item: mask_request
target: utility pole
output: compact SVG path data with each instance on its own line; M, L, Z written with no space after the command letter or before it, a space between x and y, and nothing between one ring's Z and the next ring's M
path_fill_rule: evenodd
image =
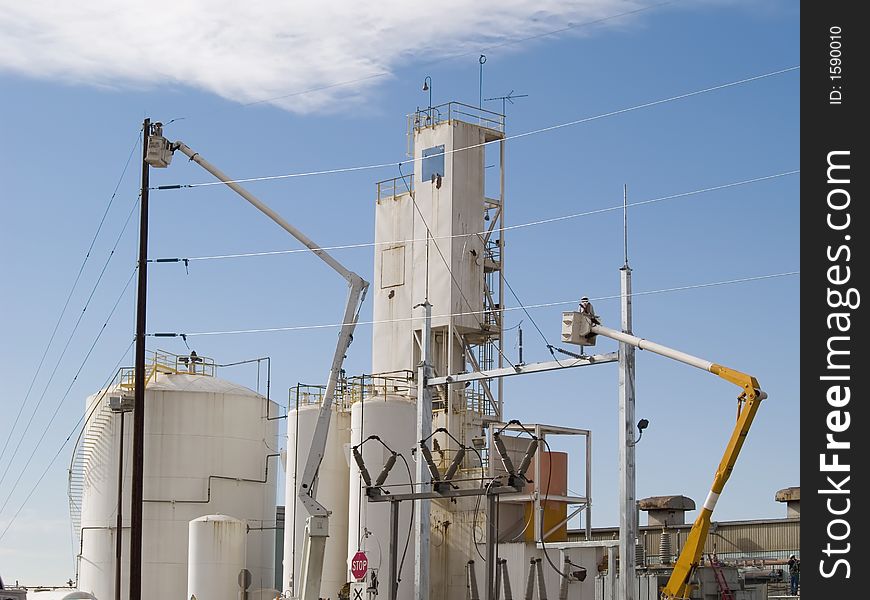
M431 376L431 312L432 306L426 297L422 306L424 310L424 320L421 338L421 362L418 372L417 413L417 441L430 438L432 431L432 398L428 380ZM430 522L431 499L421 499L414 503L414 544L416 557L414 578L415 588L415 599L420 600L429 600ZM415 465L415 480L418 485L417 492L423 494L431 492L431 478L425 461L419 455Z
M620 480L619 491L620 501L619 556L619 600L635 600L635 579L636 561L635 548L637 533L636 481L634 426L635 422L635 347L629 344L620 342L619 361L619 419L620 426L619 447ZM631 268L628 263L627 222L627 186L624 186L624 264L620 270L621 292L621 328L624 333L631 334L632 328Z
M131 488L129 600L141 600L142 557L144 446L145 394L145 341L146 319L147 269L148 225L149 165L146 160L151 132L151 120L146 118L143 124L143 155L141 184L139 250L134 378L133 443L132 484Z

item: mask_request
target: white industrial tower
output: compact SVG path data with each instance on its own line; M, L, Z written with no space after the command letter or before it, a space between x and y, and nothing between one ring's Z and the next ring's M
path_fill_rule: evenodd
M372 293L374 316L372 373L415 372L423 357L424 304L432 305L430 358L432 377L504 366L502 313L504 252L504 115L453 102L417 111L408 117L409 156L413 156L413 171L377 184L375 268ZM466 590L465 571L467 561L476 555L475 538L481 542L483 523L472 499L431 502L431 541L422 552L431 551L428 587L433 600L464 597ZM450 463L458 446L452 437L471 448L475 438L482 439L487 422L502 421L502 384L482 380L470 383L447 384L432 391L432 429L444 428L451 434L439 433L434 436L435 459L444 470ZM468 475L479 474L479 459L469 452L463 465ZM412 598L414 585L400 586L399 598Z
M414 168L412 172L377 184L375 276L374 283L373 373L415 370L421 358L422 311L414 309L428 300L432 307L432 366L436 374L460 373L467 364L476 371L503 365L501 301L504 287L503 275L504 241L501 229L504 218L504 142L504 116L454 102L409 114L408 137ZM444 394L434 399L437 407L451 416L469 411L481 418L501 418L501 389L490 389L485 382L478 387L450 389L450 399Z

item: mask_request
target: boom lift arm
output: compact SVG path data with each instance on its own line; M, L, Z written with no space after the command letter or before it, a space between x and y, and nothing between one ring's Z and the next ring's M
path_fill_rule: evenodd
M712 485L701 510L692 527L668 581L661 593L661 599L666 600L689 597L689 580L694 569L698 566L710 527L713 510L726 482L730 476L761 401L767 397L755 377L623 332L604 327L597 323L597 319L574 311L563 316L563 340L584 345L593 345L595 335L601 335L663 356L706 371L718 376L742 388L738 401L738 418L719 465L715 473Z
M331 416L331 407L345 356L352 340L360 309L369 285L363 278L345 267L303 233L291 225L278 214L181 141L177 141L170 147L180 151L261 211L310 250L346 280L349 288L343 319L315 429L309 454L300 483L298 499L308 512L303 550L301 593L298 597L304 600L316 600L319 596L325 545L328 534L328 519L330 512L316 500L316 481L319 468L326 450L328 429Z

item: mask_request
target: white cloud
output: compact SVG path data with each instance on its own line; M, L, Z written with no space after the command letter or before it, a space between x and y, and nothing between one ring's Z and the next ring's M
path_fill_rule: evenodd
M153 0L149 2L127 2L116 0L85 0L81 2L59 2L55 0L0 0L0 69L40 79L62 80L69 83L122 88L179 85L208 91L235 102L253 102L315 88L326 88L272 102L297 113L327 108L339 98L360 97L380 80L372 77L346 86L335 85L386 72L423 56L428 60L548 32L574 24L630 12L650 3L644 0L441 0L433 3L404 0L321 0L317 1L237 0ZM624 24L630 16L607 21L610 25Z

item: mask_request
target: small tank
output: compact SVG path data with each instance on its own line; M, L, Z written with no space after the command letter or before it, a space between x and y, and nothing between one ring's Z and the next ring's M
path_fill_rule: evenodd
M195 598L199 600L238 600L240 587L247 589L250 584L250 574L245 570L246 543L247 527L244 521L225 515L206 515L190 521L189 526L188 581L186 598ZM243 571L246 575L247 581L243 583Z

